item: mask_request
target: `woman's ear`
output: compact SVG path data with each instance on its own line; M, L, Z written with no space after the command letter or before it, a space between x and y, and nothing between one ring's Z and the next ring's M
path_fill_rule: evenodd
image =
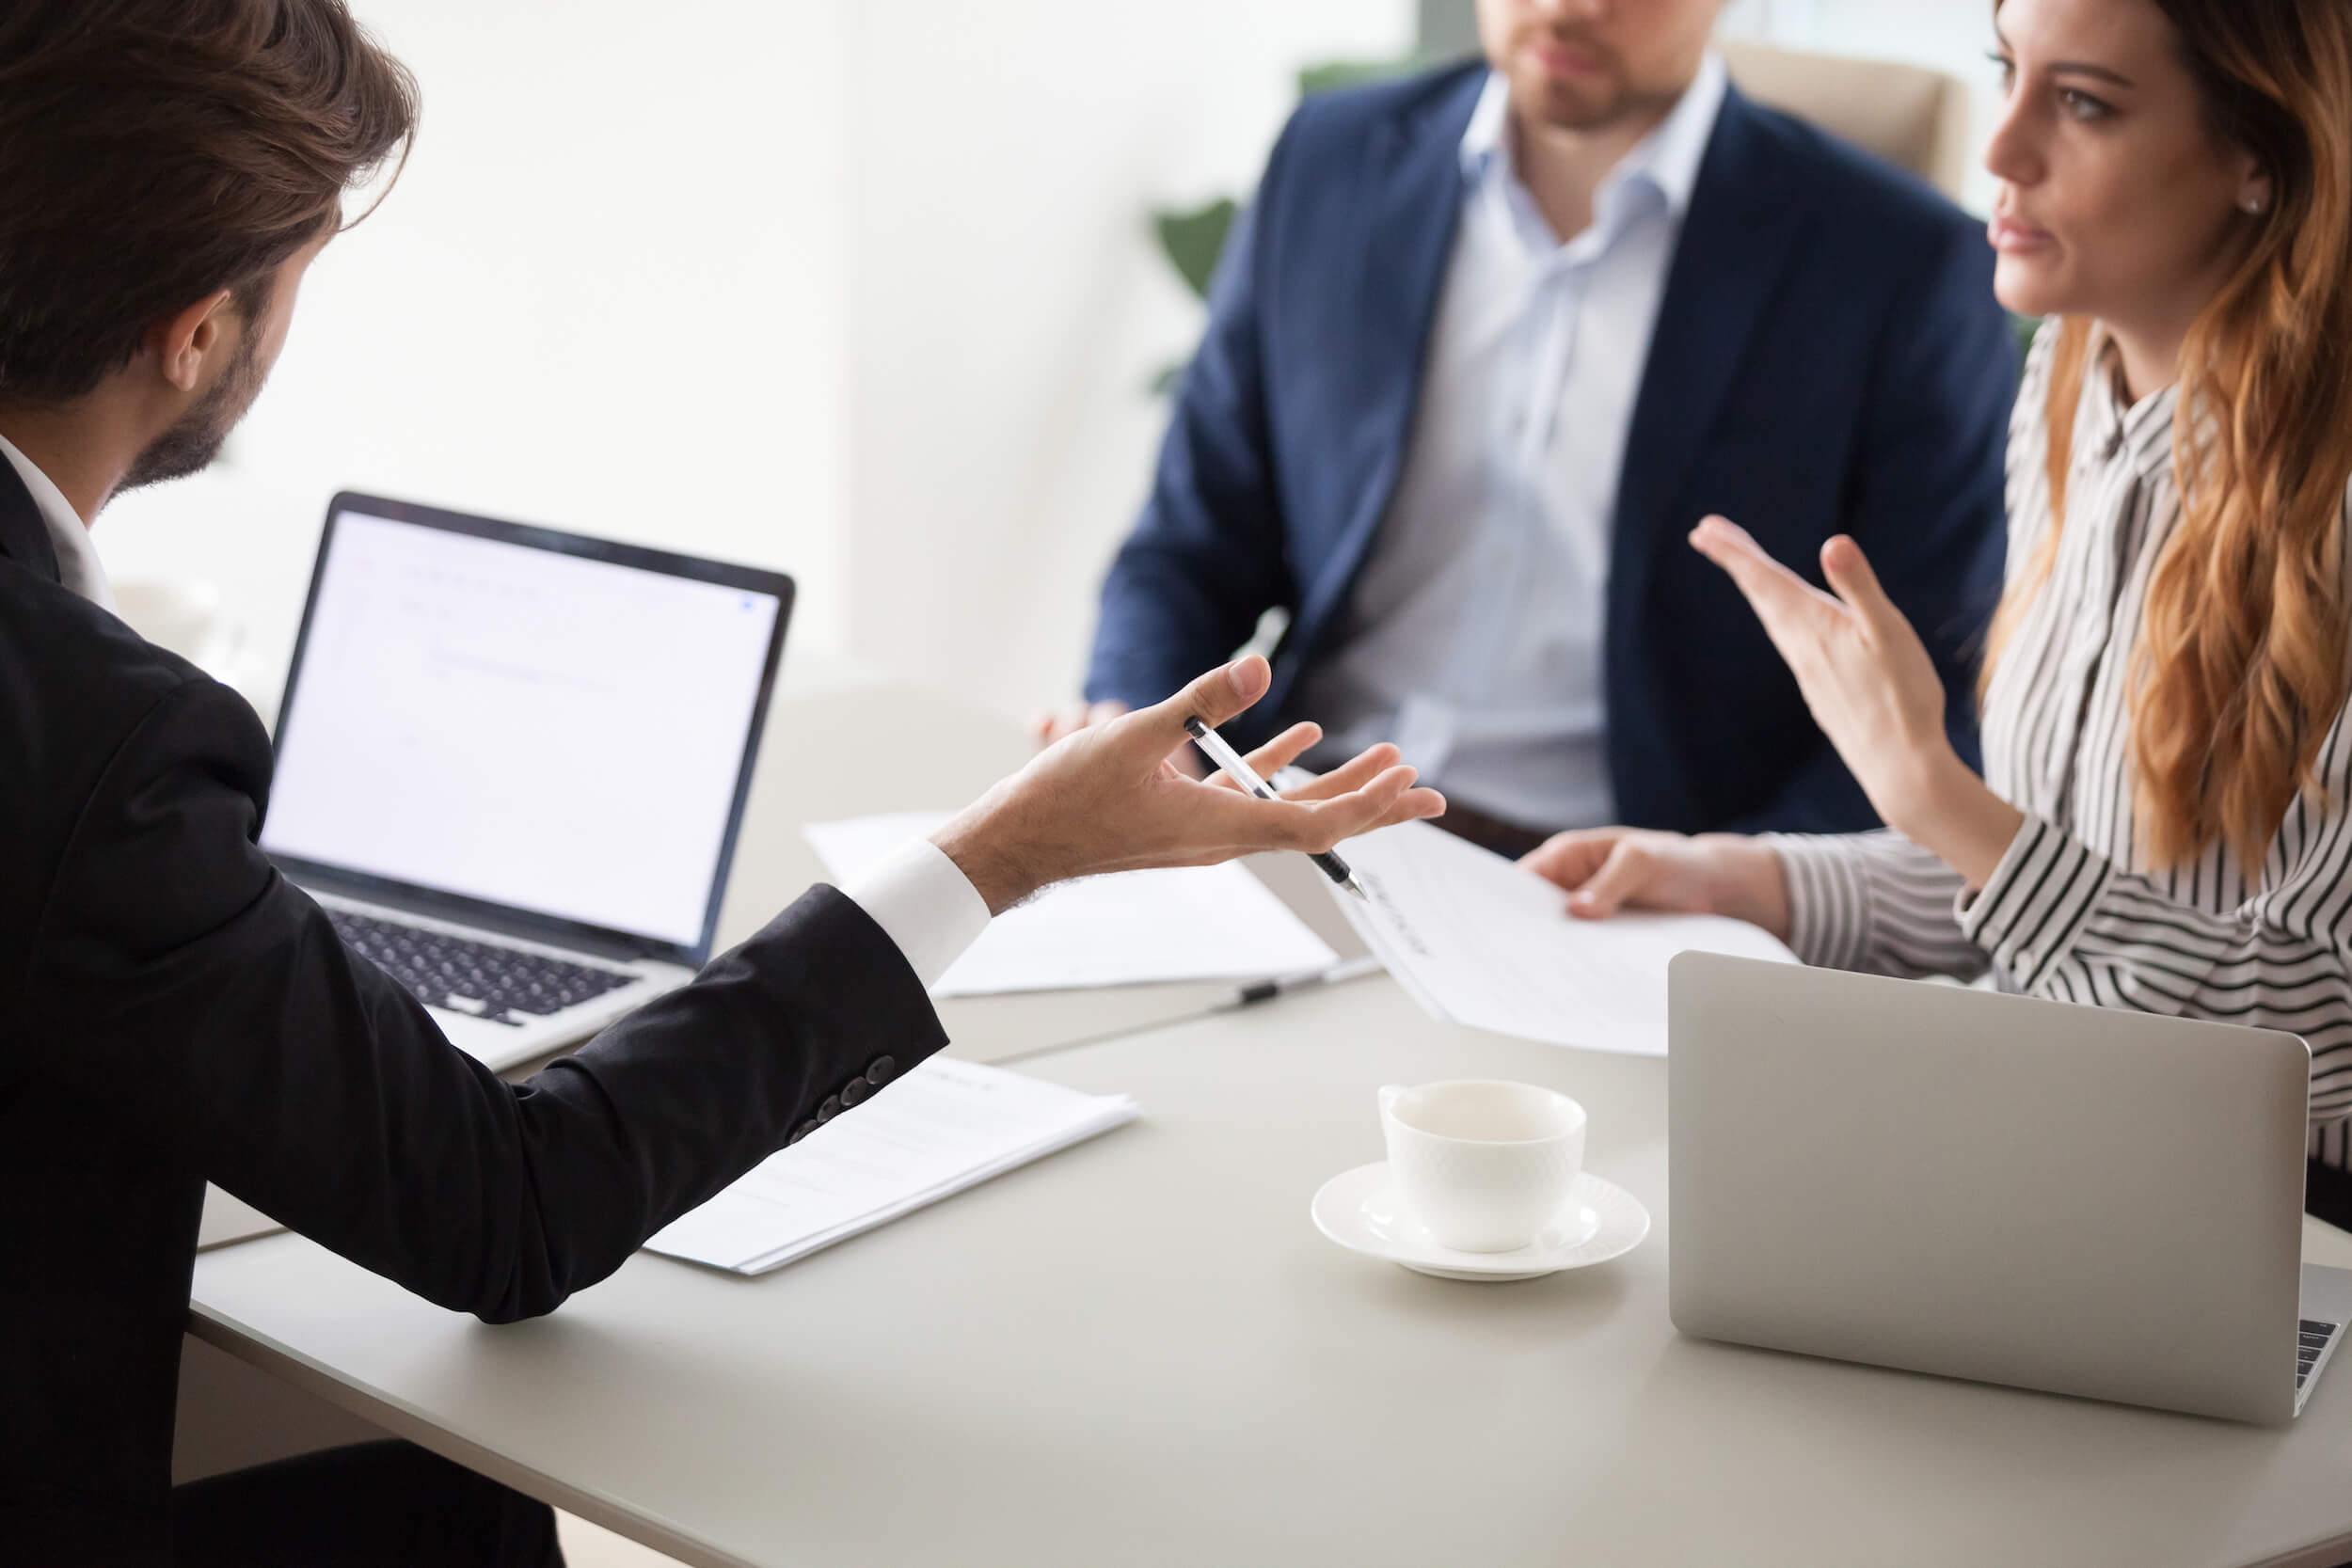
M2250 166L2241 182L2236 204L2242 213L2257 216L2268 212L2273 200L2272 182L2268 174L2258 166Z

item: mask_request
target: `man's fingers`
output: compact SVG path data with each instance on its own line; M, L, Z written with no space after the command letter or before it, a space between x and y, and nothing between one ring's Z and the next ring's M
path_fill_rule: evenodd
M1168 700L1139 711L1135 716L1156 739L1166 739L1170 750L1187 737L1184 721L1196 717L1210 727L1219 727L1248 708L1264 694L1270 684L1270 669L1263 657L1253 654L1201 674Z
M1074 733L1109 722L1129 711L1124 704L1114 700L1104 700L1089 703L1083 700L1073 700L1056 708L1038 714L1031 721L1031 735L1041 746L1049 746Z
M1443 796L1435 789L1418 785L1406 791L1384 814L1362 832L1369 832L1411 820L1430 819L1443 815L1447 805Z
M1392 820L1401 820L1442 811L1442 798L1433 790L1413 788L1417 776L1411 767L1396 766L1385 768L1356 790L1323 800L1259 800L1225 793L1217 805L1214 838L1232 845L1235 852L1287 850L1317 852Z
M1086 705L1081 702L1072 702L1041 713L1032 721L1032 736L1041 746L1051 745L1085 725Z
M1322 738L1323 732L1318 724L1304 721L1293 725L1270 741L1249 753L1245 759L1261 779L1268 779L1289 766ZM1232 781L1219 774L1216 782L1237 788Z
M1401 804L1417 781L1417 771L1407 765L1387 768L1356 791L1326 800L1294 803L1306 815L1304 835L1296 847L1314 852L1327 850L1348 838L1357 836L1385 823L1391 811ZM1442 800L1433 791L1420 791L1438 806L1442 810Z
M1393 744L1383 742L1375 744L1340 767L1324 773L1311 783L1282 793L1285 800L1310 801L1332 799L1359 788L1401 760L1401 753Z
M1621 839L1615 844L1599 868L1569 897L1569 912L1581 918L1600 919L1613 914L1642 892L1655 869L1647 851L1631 839Z

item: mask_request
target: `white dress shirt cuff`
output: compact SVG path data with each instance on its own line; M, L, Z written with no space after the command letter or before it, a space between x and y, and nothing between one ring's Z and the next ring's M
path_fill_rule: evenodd
M988 926L992 917L983 899L953 861L928 838L909 841L842 889L896 943L926 989L933 986Z

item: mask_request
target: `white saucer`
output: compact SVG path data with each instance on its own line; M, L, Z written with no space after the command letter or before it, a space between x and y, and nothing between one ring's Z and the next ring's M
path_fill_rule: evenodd
M1560 1214L1527 1246L1499 1254L1460 1252L1438 1245L1422 1226L1403 1212L1383 1160L1331 1178L1315 1195L1310 1209L1316 1227L1329 1239L1349 1249L1438 1277L1479 1281L1523 1280L1609 1260L1632 1249L1647 1235L1651 1221L1645 1207L1629 1192L1587 1171L1580 1174Z

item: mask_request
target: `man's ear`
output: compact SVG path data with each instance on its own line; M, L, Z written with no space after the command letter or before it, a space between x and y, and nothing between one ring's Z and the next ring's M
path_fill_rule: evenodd
M231 291L224 289L157 323L150 331L148 343L166 380L182 393L194 392L202 383L202 370L207 359L226 350L232 328Z

